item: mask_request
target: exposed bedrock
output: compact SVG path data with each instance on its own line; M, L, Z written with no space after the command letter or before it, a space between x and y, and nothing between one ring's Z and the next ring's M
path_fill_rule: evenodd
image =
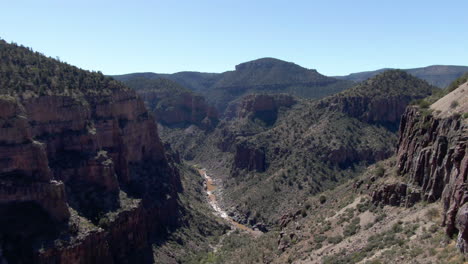
M443 204L443 223L449 236L459 232L459 245L466 253L466 247L462 246L466 241L466 230L468 222L466 221L466 204L468 200L467 178L468 166L467 144L468 140L467 125L465 120L458 115L447 117L438 117L423 111L416 107L408 107L403 116L401 121L399 141L397 153L397 161L398 171L408 183L420 192L421 199L430 202L441 200ZM373 196L374 201L395 205L401 205L395 199L403 201L411 200L410 193L404 191L400 188L392 188L391 185L382 186L380 190L374 191ZM396 197L393 199L385 199L385 197ZM408 185L401 183L400 185Z
M15 256L11 250L24 247L25 259L33 256L38 263L119 263L131 261L152 262L151 242L158 238L170 227L176 225L177 203L177 192L181 189L178 172L166 158L163 146L158 137L156 124L134 92L126 90L120 90L106 95L89 95L78 97L49 95L37 97L6 97L0 100L0 194L0 209L8 212L15 203L29 203L40 208L60 230L71 238L58 245L45 245L42 250L37 251L35 244L54 232L35 233L16 230L14 224L4 237L0 236L0 244L9 263L22 262L21 257ZM114 215L103 227L87 232L73 232L70 207L96 225L101 226L103 215ZM123 189L132 199L143 199L137 206L129 208L119 195ZM19 241L29 241L21 245Z

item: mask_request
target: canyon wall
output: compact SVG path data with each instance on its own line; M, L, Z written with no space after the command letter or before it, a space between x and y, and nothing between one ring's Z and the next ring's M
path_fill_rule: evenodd
M56 95L29 96L24 94L14 96L2 95L0 101L0 198L0 211L8 215L10 221L2 221L0 247L8 263L26 263L33 259L38 263L97 263L152 262L151 242L163 236L167 229L176 225L177 203L177 194L181 189L178 172L167 157L158 136L156 124L135 92L122 87L110 93L85 93L79 96ZM27 220L32 228L26 228L19 224Z
M397 171L401 177L402 183L387 184L374 191L372 195L374 202L393 205L411 206L416 202L420 200L431 202L442 201L443 207L443 219L442 223L448 235L451 236L458 233L458 247L464 252L468 251L466 244L468 240L467 231L468 224L466 206L468 199L467 179L468 165L468 127L467 120L458 113L447 114L450 109L444 111L432 109L422 109L416 106L409 106L402 117L401 121L397 154Z
M443 223L448 235L452 235L458 231L456 226L458 210L468 201L467 179L468 163L467 146L468 138L467 121L458 115L438 119L437 114L431 115L423 113L415 107L409 107L403 116L401 125L399 145L397 154L398 160L398 172L408 178L410 184L420 187L422 199L431 202L441 199L444 208Z

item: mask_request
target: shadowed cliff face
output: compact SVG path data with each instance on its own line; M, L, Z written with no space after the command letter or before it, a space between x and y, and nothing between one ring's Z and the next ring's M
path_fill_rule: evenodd
M468 224L466 213L466 204L468 200L468 192L466 187L468 168L468 130L467 121L456 110L464 109L467 103L463 101L460 106L443 108L440 103L451 97L453 93L467 92L460 87L431 106L437 106L434 111L419 108L414 106L407 109L402 117L397 155L398 173L403 176L402 180L408 183L397 183L398 188L386 185L372 194L374 202L386 204L412 206L415 201L424 200L430 202L441 200L443 205L443 219L442 224L445 228L448 235L452 236L458 232L458 240L457 245L462 252L467 252L467 243L468 239L466 231Z
M1 72L0 79L9 78L14 81L6 82L0 91L0 192L0 211L9 213L10 221L0 229L0 247L10 264L34 259L36 263L118 263L131 261L152 262L151 242L162 237L167 229L176 225L177 195L181 188L178 172L167 157L157 132L156 124L135 92L101 75L85 72L13 45L1 43L0 51L15 59L2 61L11 72ZM47 77L43 77L45 87L38 78L38 86L28 86L28 80L36 75L36 71L45 65L58 71L52 74L53 82L48 83ZM29 208L29 228L14 223L22 223L21 208ZM69 73L82 79L67 78ZM16 82L21 89L9 85Z
M449 236L457 232L456 222L457 214L461 206L468 201L468 193L466 189L468 166L467 144L468 138L466 122L457 116L442 119L429 115L425 116L415 108L408 108L402 120L398 152L398 167L399 173L408 177L410 183L420 187L422 199L431 202L441 199L444 206L444 214L443 223ZM465 230L467 226L463 226L461 231ZM465 220L464 225L468 224Z

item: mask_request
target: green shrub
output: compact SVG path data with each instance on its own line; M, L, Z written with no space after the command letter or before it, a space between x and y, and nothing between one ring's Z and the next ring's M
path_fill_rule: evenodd
M425 215L428 219L432 221L433 219L438 217L439 215L439 210L438 212L437 208L430 208L426 213Z
M346 237L351 236L355 234L359 231L360 227L360 219L361 218L357 217L353 219L350 224L345 227L343 231L343 235Z
M368 211L371 206L371 202L368 200L367 200L363 202L358 204L357 207L358 211L362 213L363 212Z
M416 103L420 108L425 109L429 108L430 104L429 102L423 99L419 100L417 100Z
M329 237L327 241L332 244L336 244L340 243L343 239L343 237L339 235L337 236Z
M381 167L382 166L377 166L376 170L375 171L376 176L380 177L384 176L385 172L385 168Z
M327 200L326 196L322 195L319 197L319 200L322 205L323 204L327 201Z
M468 73L466 73L460 77L456 80L454 81L447 87L446 92L447 93L448 93L454 90L460 86L462 84L468 81Z
M456 106L460 106L459 105L458 101L455 100L451 102L450 107L451 108L453 108L451 109L458 107Z
M321 243L326 240L326 237L322 235L318 235L314 237L314 242L317 243Z

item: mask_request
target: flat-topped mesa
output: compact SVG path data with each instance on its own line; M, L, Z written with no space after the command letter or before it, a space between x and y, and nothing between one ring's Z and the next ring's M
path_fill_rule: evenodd
M466 225L457 227L457 214L462 206L468 201L468 192L466 187L468 170L468 124L467 119L453 109L464 109L468 103L466 100L460 101L459 105L452 104L445 108L441 107L441 103L445 102L449 98L462 98L468 91L465 84L447 95L431 106L432 114L426 109L421 109L415 106L408 108L402 118L397 155L398 173L406 176L411 184L420 188L421 198L430 202L441 199L444 207L443 225L450 236L460 230L459 245L467 242L466 232L468 221L460 221ZM458 217L466 217L458 213ZM451 110L451 114L446 113Z
M293 69L297 68L300 68L305 69L300 66L294 63L280 60L279 59L271 58L262 58L260 59L259 59L242 63L235 66L235 70L238 71L263 68L270 69L274 67L285 68L285 69L289 68ZM315 70L308 70L314 72L318 74L319 73Z
M216 83L215 87L237 87L260 86L266 86L290 84L332 83L337 81L336 79L324 76L315 70L306 69L296 64L272 58L261 58L263 59L254 60L236 65L235 71L226 72L220 80Z

